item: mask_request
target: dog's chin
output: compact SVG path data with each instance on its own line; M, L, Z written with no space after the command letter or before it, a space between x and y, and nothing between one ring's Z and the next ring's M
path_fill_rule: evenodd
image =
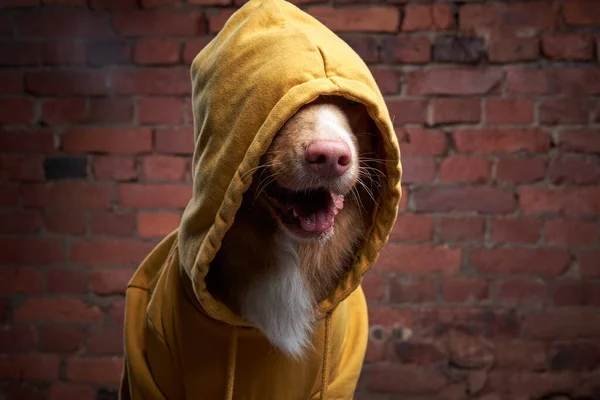
M283 233L291 239L297 241L326 242L334 235L335 221L339 213L343 212L344 200L344 195L336 193L325 187L317 187L307 190L295 190L286 188L274 182L261 195L263 202L267 207Z

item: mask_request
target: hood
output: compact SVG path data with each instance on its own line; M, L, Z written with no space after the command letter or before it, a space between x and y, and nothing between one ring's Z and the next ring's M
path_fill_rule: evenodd
M349 46L318 21L291 4L281 0L251 0L233 14L219 34L196 56L191 67L195 149L193 159L193 196L185 210L178 235L182 275L205 311L210 317L232 325L245 326L250 324L212 297L205 287L205 277L226 233L233 223L244 193L251 184L253 170L283 124L302 106L323 95L341 96L363 104L380 132L387 179L380 193L380 205L375 211L363 246L359 249L350 272L330 297L319 304L320 310L327 314L359 286L363 275L375 261L379 251L386 241L396 218L401 192L401 170L398 144L384 100L367 66Z

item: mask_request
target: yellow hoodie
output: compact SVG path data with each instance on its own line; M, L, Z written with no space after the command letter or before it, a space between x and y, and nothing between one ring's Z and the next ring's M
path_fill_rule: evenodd
M368 327L366 303L360 286L361 278L374 262L394 223L401 192L400 183L401 173L398 144L384 101L368 68L351 48L315 19L283 0L251 0L233 15L216 38L199 53L192 64L195 151L193 162L193 196L184 213L180 227L163 240L143 262L128 285L126 296L125 340L125 364L120 399L236 399L253 400L352 399L360 372L367 341ZM204 278L226 232L232 224L244 192L251 183L253 169L284 122L301 107L322 95L337 95L364 104L380 133L387 177L364 244L357 253L351 270L328 299L318 305L325 316L316 326L311 346L300 360L290 359L270 345L261 333L210 295L206 288Z

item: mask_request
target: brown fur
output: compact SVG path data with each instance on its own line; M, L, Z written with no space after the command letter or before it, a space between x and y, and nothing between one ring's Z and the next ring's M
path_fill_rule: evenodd
M302 108L289 120L275 137L269 149L261 161L261 167L255 172L251 188L245 193L241 208L236 215L235 222L227 234L206 278L208 290L235 312L240 312L240 300L247 288L275 267L275 234L280 228L262 192L273 178L278 185L291 189L307 189L305 181L300 178L305 149L309 142L317 137L318 133L314 128L314 113L321 107L328 107L338 114L345 116L348 131L355 134L353 140L360 154L372 157L374 146L371 121L362 105L349 103L344 98L322 98ZM352 192L345 195L344 207L335 218L334 234L327 240L305 240L297 242L297 249L304 275L316 301L326 298L337 285L340 279L350 266L356 249L364 235L375 204L362 185L352 182ZM362 181L369 186L373 182L368 169L359 168Z

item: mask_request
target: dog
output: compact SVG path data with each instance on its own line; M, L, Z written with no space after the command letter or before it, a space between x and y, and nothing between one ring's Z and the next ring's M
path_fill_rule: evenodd
M376 145L371 119L363 106L340 97L323 97L302 107L290 118L276 135L253 175L253 183L246 193L233 225L228 232L206 278L208 291L216 298L259 328L272 344L292 357L300 357L308 344L316 317L316 305L330 294L349 267L356 250L364 236L375 202L378 172L373 156Z

